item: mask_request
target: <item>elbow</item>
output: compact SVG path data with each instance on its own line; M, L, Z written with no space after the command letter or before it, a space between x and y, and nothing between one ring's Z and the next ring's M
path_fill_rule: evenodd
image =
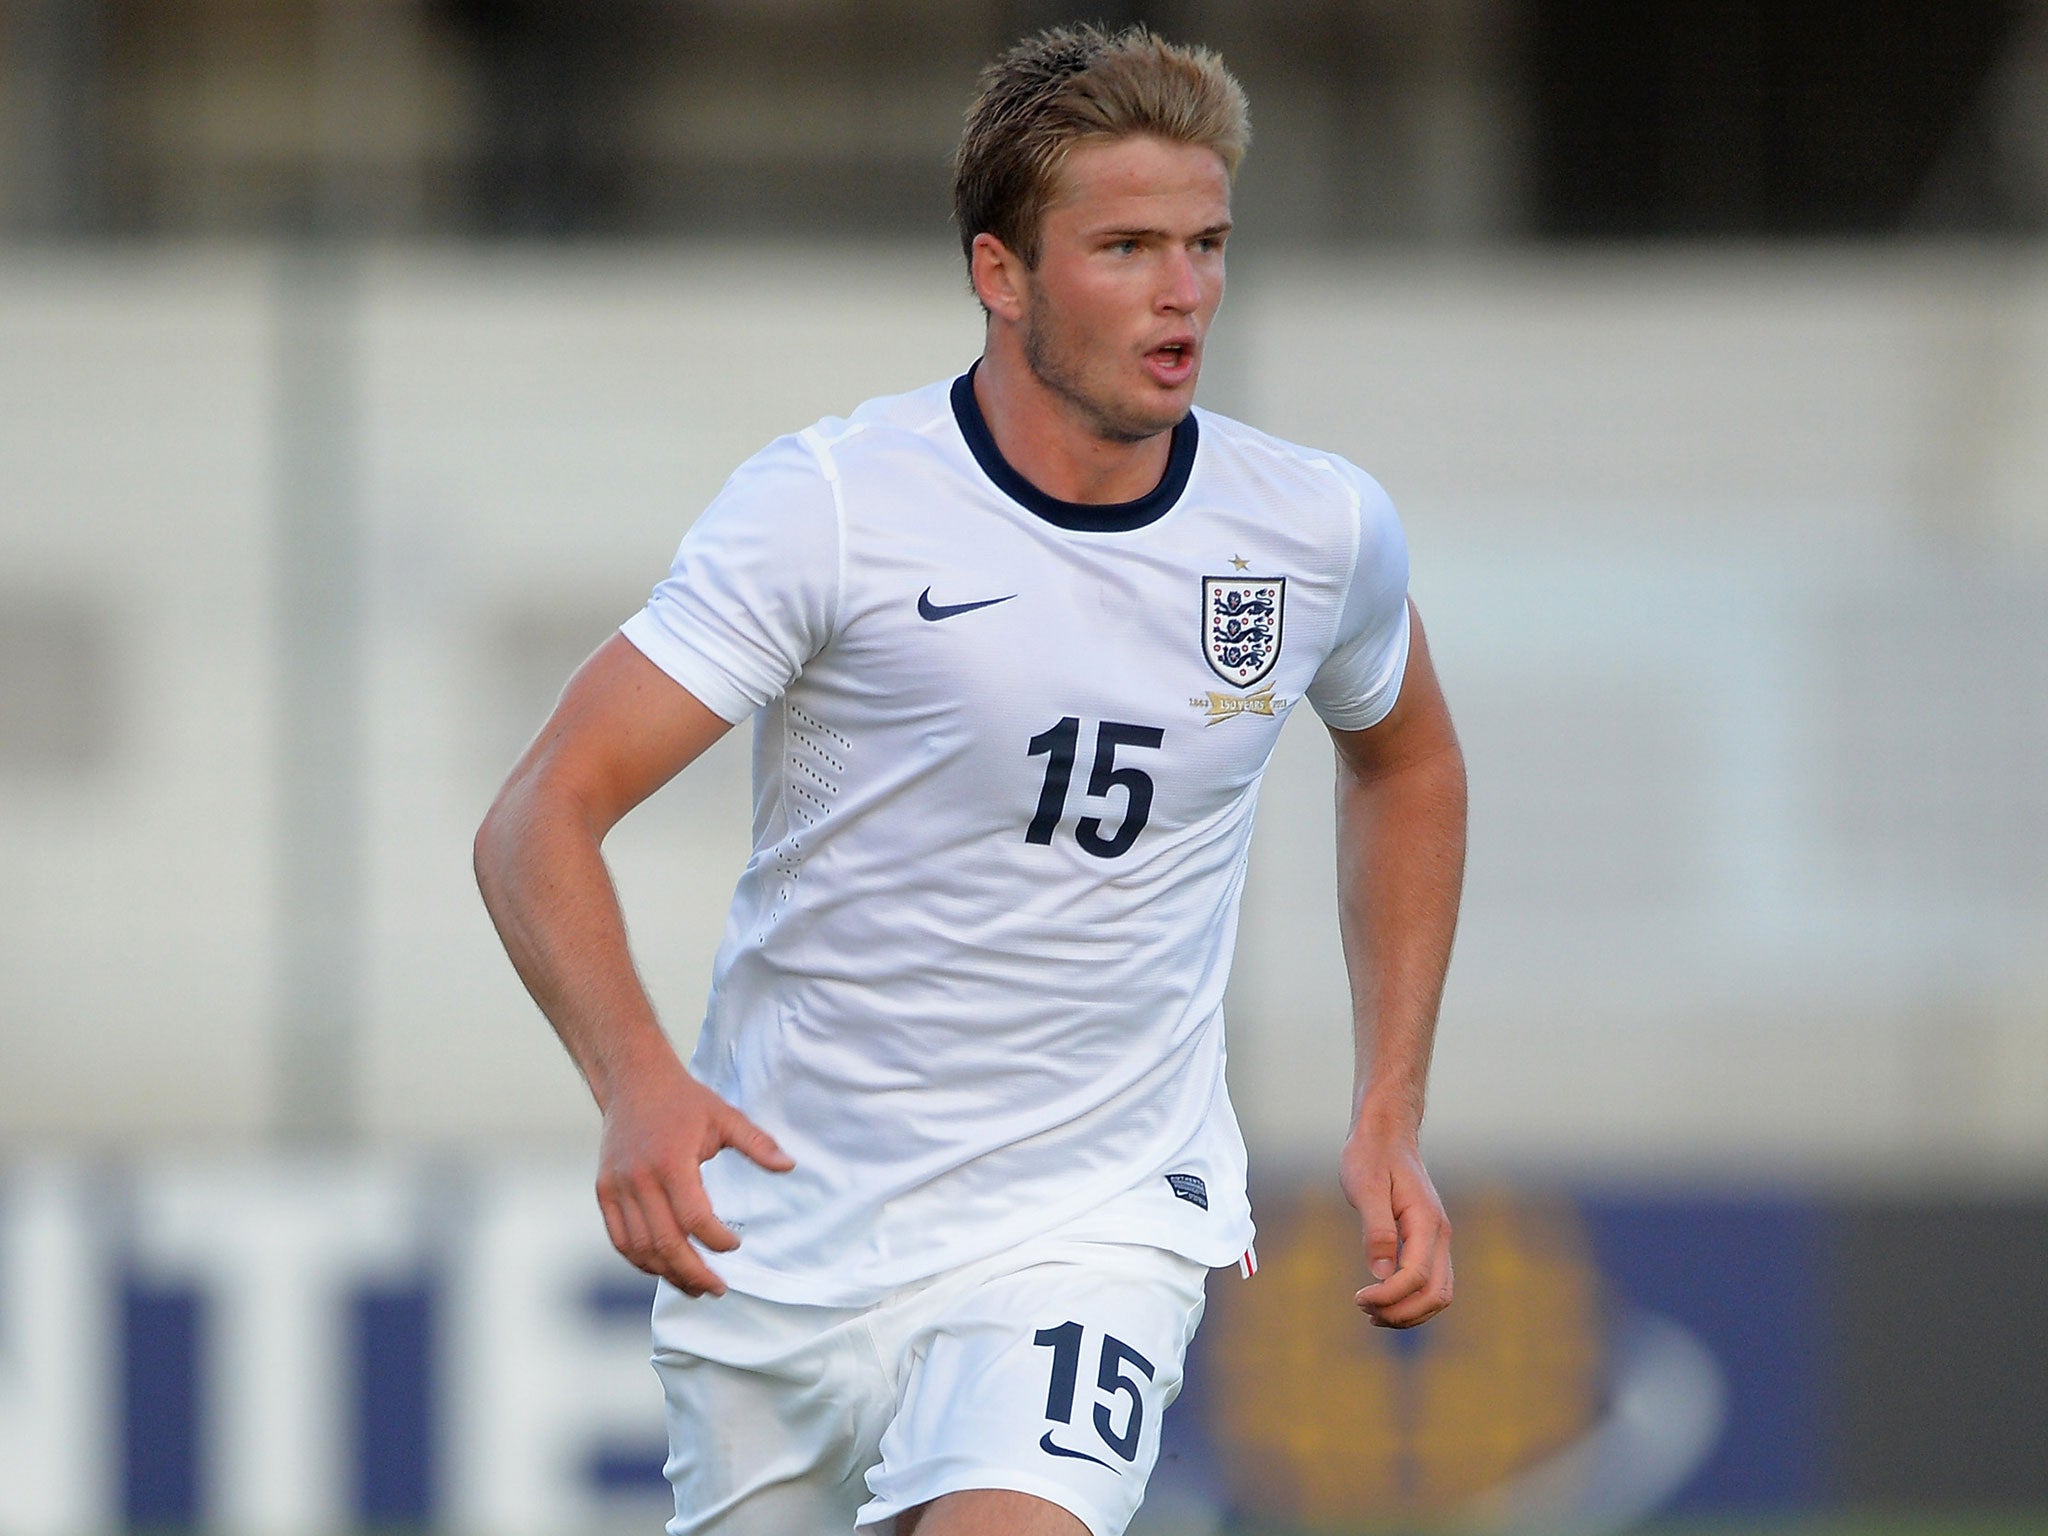
M480 893L488 907L494 891L494 879L506 842L505 825L508 819L505 793L501 792L487 811L477 829L472 842L472 869Z
M1416 723L1426 728L1418 730L1397 770L1407 772L1416 782L1428 784L1434 793L1463 802L1467 792L1467 773L1464 752L1447 711L1438 710L1430 719Z
M532 823L532 788L523 774L515 773L500 790L479 824L472 842L472 868L480 892L487 906L491 906L517 860L525 833Z
M1462 746L1454 734L1447 733L1446 738L1435 758L1436 772L1447 788L1462 801L1466 797L1468 781L1466 761Z
M1469 796L1466 764L1462 749L1455 735L1446 732L1443 740L1413 763L1411 772L1420 792L1445 815L1462 826L1467 817Z
M526 763L515 769L482 818L472 841L472 868L485 905L495 911L501 897L522 881L527 871L552 860L568 843L586 843L595 850L609 826L592 812L589 796L574 782L538 763Z

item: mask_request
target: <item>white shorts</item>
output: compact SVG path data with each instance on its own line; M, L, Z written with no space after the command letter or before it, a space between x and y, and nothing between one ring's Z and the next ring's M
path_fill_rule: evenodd
M849 1536L858 1525L870 1536L893 1534L895 1516L944 1494L969 1489L1011 1489L1046 1499L1072 1512L1096 1536L1120 1536L1135 1513L1158 1453L1161 1415L1181 1390L1184 1354L1204 1310L1204 1266L1158 1248L1071 1238L1056 1233L892 1293L871 1307L847 1309L777 1303L739 1294L692 1300L665 1283L657 1289L654 1363L666 1396L671 1451L666 1469L677 1499L669 1536Z

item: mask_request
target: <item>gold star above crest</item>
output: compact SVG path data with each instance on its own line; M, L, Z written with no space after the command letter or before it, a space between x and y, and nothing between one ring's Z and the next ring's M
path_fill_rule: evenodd
M1235 570L1242 572L1248 568L1250 561L1234 554L1231 558L1231 563Z

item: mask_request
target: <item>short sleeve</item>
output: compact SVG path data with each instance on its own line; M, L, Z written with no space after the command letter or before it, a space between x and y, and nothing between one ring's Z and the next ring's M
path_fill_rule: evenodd
M1325 723L1339 730L1361 730L1378 723L1391 711L1398 697L1408 655L1410 632L1407 602L1408 558L1405 538L1391 501L1375 480L1346 463L1338 466L1358 495L1358 541L1351 578L1332 648L1307 690L1307 697Z
M683 538L667 578L655 587L646 607L621 626L621 633L661 669L723 719L736 724L779 695L824 645L836 620L840 562L840 533L833 485L802 435L780 438L742 465Z

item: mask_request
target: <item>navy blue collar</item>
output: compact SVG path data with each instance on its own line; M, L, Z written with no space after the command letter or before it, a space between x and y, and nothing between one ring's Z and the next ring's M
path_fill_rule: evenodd
M1036 515L1067 531L1124 532L1144 527L1162 517L1177 503L1189 480L1196 455L1199 427L1192 411L1174 427L1166 470L1156 487L1136 500L1111 504L1076 503L1053 497L1032 484L1001 455L976 400L972 382L978 361L951 386L951 408L968 447L989 479L1006 495Z

